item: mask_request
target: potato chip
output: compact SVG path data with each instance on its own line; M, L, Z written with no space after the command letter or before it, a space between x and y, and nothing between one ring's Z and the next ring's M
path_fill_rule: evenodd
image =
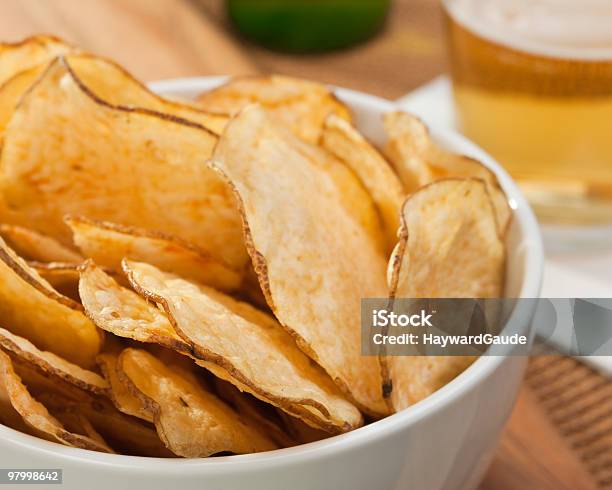
M247 303L240 302L211 288L186 281L174 275L162 272L151 265L124 260L124 269L134 289L146 298L162 306L177 333L187 342L194 357L207 362L201 364L215 374L235 384L240 388L303 419L308 423L332 432L340 432L354 429L362 424L361 414L350 402L346 401L327 375L298 349L290 335L282 328L274 318L256 309ZM227 379L214 365L229 374Z
M219 378L215 378L215 392L221 399L227 403L244 419L251 425L259 428L281 448L295 446L296 442L285 431L282 427L282 420L277 411L274 407L261 401L249 394L242 392L231 383L224 381ZM305 422L305 426L309 427Z
M89 391L85 391L57 377L49 376L38 370L34 370L30 364L24 362L19 358L13 355L13 363L16 373L20 376L32 395L63 423L67 421L65 412L72 412L87 420L96 432L115 449L119 450L123 454L158 457L175 457L161 442L153 425L121 413L104 397L95 396ZM120 352L123 346L111 336L105 344L105 354L111 352ZM94 438L92 432L88 436Z
M175 455L166 448L160 439L154 426L138 419L119 412L108 400L89 397L76 401L50 391L36 396L47 407L55 412L70 410L80 414L90 422L93 427L111 447L123 454L138 456L159 457L175 457Z
M4 130L21 97L30 87L52 59L59 55L70 52L74 52L75 48L57 38L50 36L34 36L17 43L0 44L0 146L2 142Z
M244 277L240 292L243 297L238 299L245 299L259 309L271 313L267 302L263 292L259 283L259 280L252 264L249 264L249 267L245 270Z
M386 113L384 118L385 128L389 138L387 145L387 152L408 193L412 193L422 186L434 181L445 178L478 178L483 180L486 184L494 206L499 230L503 235L511 218L511 211L507 198L494 173L480 162L470 157L451 153L435 145L431 140L427 127L417 117L401 112Z
M148 409L145 407L140 398L134 396L120 380L117 371L117 361L119 353L105 353L98 355L97 360L99 366L110 387L110 395L113 402L117 409L125 414L134 416L147 421L153 424L153 417Z
M19 101L23 95L33 84L45 69L47 64L41 64L19 72L0 85L0 143L2 141L5 129L17 106Z
M407 193L412 193L422 186L434 180L433 172L425 156L430 146L430 142L427 128L418 118L403 112L392 112L384 115L383 122L388 139L385 150Z
M185 101L179 102L160 97L134 78L120 66L109 60L88 54L80 53L66 56L73 71L96 96L113 105L129 108L137 107L143 110L157 111L193 121L220 135L228 120L228 116L208 113L194 104ZM47 66L45 62L16 73L0 85L0 138L20 98L34 82ZM54 56L45 61L49 63ZM66 53L72 50L67 49Z
M0 237L0 316L4 327L14 333L30 340L40 349L47 350L83 367L92 367L95 363L95 357L101 347L103 338L101 333L83 313L81 305L73 300L60 294L10 249Z
M35 435L30 427L26 423L21 415L14 407L8 392L5 390L2 379L0 377L0 423L15 430L28 434ZM0 359L0 372L3 366L2 359ZM0 356L4 354L1 350L0 352ZM9 357L9 362L11 361Z
M505 260L505 246L498 234L494 209L484 182L477 179L444 179L428 185L410 196L403 206L400 240L389 263L389 285L392 298L475 298L498 297L502 294ZM391 388L390 401L395 411L401 410L428 396L458 375L473 361L473 357L435 357L395 356L381 359L387 390Z
M292 334L301 349L321 365L344 392L350 395L364 411L374 415L383 415L388 411L382 398L380 368L376 357L361 356L360 315L360 298L386 296L385 260L369 235L354 222L341 204L337 189L327 174L305 157L290 135L277 129L260 108L251 105L230 122L217 146L211 163L235 188L245 224L246 243L268 303L283 326Z
M80 303L81 301L78 291L78 286L80 275L80 269L83 264L78 264L58 262L43 262L29 261L28 264L34 270L55 289L62 294L69 297ZM115 279L122 282L123 277L119 272L107 268L103 268L104 272L110 275ZM123 283L128 283L124 279Z
M131 339L141 342L154 343L176 351L190 353L190 347L188 343L178 336L168 319L159 309L155 308L133 291L123 287L92 262L88 261L82 266L79 284L79 292L86 313L98 327L117 336Z
M337 194L340 199L339 205L343 207L349 216L366 231L372 242L383 252L386 246L383 225L373 199L355 173L346 163L336 157L325 149L294 139L295 150L299 152L313 164L325 172L330 178L337 190ZM280 128L281 131L287 131Z
M444 179L427 186L408 198L402 208L402 225L398 250L399 256L389 261L393 266L390 283L392 296L414 298L474 298L499 297L503 287L505 252L503 242L496 231L494 210L484 182L477 179Z
M13 363L13 368L33 396L38 399L43 395L47 393L52 393L75 402L88 400L92 398L91 392L83 390L75 384L67 381L60 377L51 374L7 351Z
M160 233L151 232L137 228L118 225L113 223L89 220L81 217L67 217L66 222L72 231L74 242L85 256L93 259L97 264L117 271L121 271L121 259L128 258L153 264L162 269L225 291L235 290L240 286L242 274L218 259L213 258L208 252L177 238Z
M7 224L0 224L0 235L11 248L20 256L28 261L45 262L61 262L73 264L79 264L84 260L81 255L52 238L30 229L19 226Z
M192 121L201 125L218 135L222 134L229 117L221 114L215 114L205 111L198 105L186 102L180 102L161 97L150 90L121 67L110 60L88 54L71 54L66 56L68 64L78 79L94 93L97 97L114 106L121 106L128 109L137 107L142 110L167 114Z
M56 290L61 294L78 302L81 302L78 293L79 271L79 265L70 263L54 262L41 262L29 261L28 265L33 269Z
M67 431L58 420L53 417L44 406L32 397L14 370L9 356L0 350L0 400L9 400L14 409L31 429L34 434L48 440L69 446L103 452L113 452L110 448L89 437Z
M76 49L57 37L45 35L40 35L27 38L20 42L14 43L0 43L0 86L16 74L23 71L39 65L48 63L57 56L74 50Z
M66 406L58 410L50 410L50 413L68 430L89 437L99 443L108 447L107 443L91 424L91 423L87 418L72 407Z
M258 103L267 110L274 119L302 139L311 143L318 142L325 118L331 113L350 121L351 117L349 109L337 99L329 89L321 84L305 80L276 75L271 76L234 78L222 86L202 94L197 99L199 104L205 109L212 112L233 116L246 106L252 103Z
M52 416L58 420L66 430L78 434L83 435L93 440L102 446L107 448L108 452L114 452L103 438L95 429L89 420L73 405L66 404L54 409L47 408Z
M384 158L350 123L332 113L325 121L321 138L321 145L345 163L358 177L376 204L383 226L387 243L387 251L390 252L397 240L397 232L399 228L399 216L404 197L402 185L395 173Z
M80 293L86 312L99 327L120 336L143 342L155 343L196 358L198 363L218 376L267 402L271 403L330 431L349 430L361 425L361 417L356 409L341 397L327 376L316 367L296 348L292 340L271 317L209 288L194 285L144 264L127 263L126 267L134 284L147 289L146 294L168 294L149 282L156 277L173 282L171 286L179 292L189 291L191 308L199 308L197 314L207 316L199 323L185 325L183 335L179 336L166 316L132 291L122 287L90 261L81 271ZM183 301L182 296L176 296L168 301L170 311L175 312L177 302ZM214 324L211 320L220 310L226 316ZM253 357L240 355L240 349L252 351ZM208 341L202 346L192 344L201 341L206 334ZM185 317L180 314L181 324Z
M78 78L98 97L113 105L121 106L128 108L138 107L142 110L148 110L160 112L187 119L202 125L216 134L220 135L229 118L226 116L207 113L193 104L175 102L161 97L151 92L122 68L111 61L88 54L70 54L67 58L72 69ZM3 133L20 99L46 68L47 63L42 63L30 68L20 71L0 85L0 142L2 139ZM52 57L45 61L51 62Z
M0 183L7 205L21 218L21 222L66 244L70 242L70 231L63 221L65 214L73 214L171 234L210 252L214 257L225 261L238 270L244 266L248 259L242 239L240 218L231 191L223 181L204 164L217 140L215 135L197 123L149 110L112 105L96 96L74 73L65 59L57 58L21 101L6 129L0 164L2 172Z
M288 433L297 444L305 444L325 439L330 437L330 434L305 424L302 420L291 416L283 412L278 412L283 421L283 425Z
M391 399L392 405L395 411L400 411L424 399L453 380L473 363L476 358L469 356L402 356L388 358L389 379L392 386Z
M101 377L96 373L82 368L65 360L53 353L39 350L28 340L13 334L4 328L0 328L0 347L12 353L24 361L35 367L44 373L61 379L82 389L98 395L107 395L109 390L109 386L105 379Z
M126 415L118 411L108 403L98 400L93 400L88 403L82 402L76 402L78 410L82 411L109 444L123 454L152 457L175 457L174 453L168 450L160 439L154 426L150 424L146 424L135 418Z
M168 367L143 350L128 348L121 353L118 362L119 376L153 413L159 436L169 449L179 456L188 457L204 457L223 452L240 454L272 450L276 448L275 444L255 428L246 425L235 411L201 386L184 377L175 369Z

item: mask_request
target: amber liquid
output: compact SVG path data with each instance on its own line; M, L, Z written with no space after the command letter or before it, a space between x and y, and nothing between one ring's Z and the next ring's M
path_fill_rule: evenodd
M542 221L572 224L612 225L612 59L603 61L566 59L538 55L517 50L481 37L456 22L447 14L450 59L456 105L461 130L496 158L520 184Z

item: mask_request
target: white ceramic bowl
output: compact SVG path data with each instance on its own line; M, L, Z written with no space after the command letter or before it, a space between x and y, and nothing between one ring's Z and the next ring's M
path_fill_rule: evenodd
M499 435L512 409L523 376L526 360L523 356L482 357L457 378L434 394L411 408L350 433L306 445L267 453L196 460L168 460L103 454L66 447L34 438L0 425L0 466L7 468L63 468L64 489L97 489L144 488L151 490L176 488L222 490L327 490L420 489L424 490L474 488L481 479L495 450ZM514 220L508 238L508 264L506 292L513 297L535 297L539 295L543 262L541 239L534 216L523 196L505 171L480 149L454 132L433 127L431 133L439 143L451 150L479 158L496 172L514 210ZM395 108L392 103L379 98L339 88L336 94L351 107L360 130L379 145L384 141L380 114ZM217 77L185 79L159 82L150 86L161 94L188 98L219 83L224 79ZM513 314L509 322L514 330L530 334L533 308L527 304Z

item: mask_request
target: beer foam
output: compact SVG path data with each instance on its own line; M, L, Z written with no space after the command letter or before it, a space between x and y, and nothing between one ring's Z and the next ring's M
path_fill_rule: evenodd
M446 8L453 19L467 29L480 36L515 49L539 55L586 60L587 59L612 60L612 0L445 0Z

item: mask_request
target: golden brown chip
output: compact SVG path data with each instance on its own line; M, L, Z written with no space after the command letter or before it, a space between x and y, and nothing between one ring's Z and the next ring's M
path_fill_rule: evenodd
M444 179L424 187L406 200L402 209L402 225L396 255L389 261L393 266L390 283L392 295L396 297L419 298L474 298L499 297L503 286L505 253L504 244L497 232L494 212L485 184L477 179Z
M401 112L392 112L384 115L384 125L388 139L385 150L407 193L411 193L434 179L433 172L425 156L430 146L430 142L427 128L419 119L409 114Z
M338 191L329 176L300 152L294 138L278 129L257 106L250 106L230 122L216 149L211 163L234 185L243 215L247 245L267 301L282 325L294 336L300 348L322 366L343 391L351 396L362 409L373 415L384 415L387 409L382 397L379 363L376 358L361 356L360 313L360 298L386 296L385 259L372 240L362 228L358 226L342 206Z
M85 436L93 440L102 446L107 448L108 452L114 452L100 434L96 430L88 419L73 405L64 405L55 409L47 408L52 416L58 420L63 426L68 431ZM43 404L44 406L44 400L42 400Z
M397 356L387 358L389 373L389 378L392 388L390 399L394 410L400 411L424 399L453 380L473 363L475 358L471 356Z
M59 395L66 399L74 401L83 401L92 398L91 392L85 391L74 384L67 381L42 370L30 363L23 360L12 353L8 352L13 364L14 369L33 396L38 399L43 395L47 393L51 393Z
M110 60L88 54L71 54L66 56L70 66L80 80L98 97L115 106L134 107L158 112L190 120L199 124L219 135L221 134L229 118L225 115L211 113L192 103L167 99L152 92L123 68Z
M321 138L321 145L345 163L358 177L365 187L376 204L383 226L386 238L387 250L389 253L397 240L397 232L399 228L399 218L400 210L404 197L404 191L398 178L382 155L347 121L332 113L325 121Z
M315 365L298 349L290 335L282 328L274 318L245 303L236 300L211 288L186 281L174 275L162 272L151 265L124 260L124 269L133 287L144 297L161 305L177 333L187 342L193 355L207 363L200 363L215 374L235 384L240 388L303 419L308 423L331 432L343 432L359 427L362 421L359 411L345 399L322 369Z
M162 269L216 288L225 291L235 290L240 286L242 274L218 259L213 258L208 252L177 238L161 233L155 233L133 227L128 227L107 222L88 220L81 217L67 217L66 222L72 231L74 242L84 255L94 260L97 264L117 271L121 271L121 259L128 258L153 264Z
M69 446L103 452L113 452L109 447L89 437L67 431L58 420L53 417L44 406L32 397L14 370L9 356L0 350L0 400L8 400L14 409L23 419L34 434L42 438Z
M75 401L51 390L35 396L47 407L54 412L73 411L85 417L91 424L96 432L116 450L122 454L153 457L176 457L164 445L160 439L154 426L138 419L119 412L108 400L90 397L86 397Z
M86 313L98 327L117 336L131 339L141 342L154 343L181 352L190 353L190 348L188 343L178 336L165 314L150 304L133 291L121 286L111 277L89 260L82 266L79 284L79 292Z
M85 413L96 429L111 445L123 454L151 457L175 457L174 453L168 450L160 439L154 426L142 423L137 419L127 416L116 410L108 404L98 401L93 401L87 404L82 402L76 404L79 410Z
M55 36L41 35L30 37L16 43L0 43L0 85L18 73L41 64L45 64L49 62L57 56L74 50L74 48Z
M51 36L34 36L17 43L0 44L0 146L2 141L4 130L14 111L18 102L22 96L30 87L52 59L59 55L76 51L73 47L61 40ZM0 213L1 218L5 219L4 213Z
M505 261L505 246L498 234L494 210L484 182L476 179L446 179L427 185L409 197L403 205L400 240L389 262L389 286L392 298L473 298L500 297L502 293ZM473 357L455 357L395 356L381 359L387 387L392 387L390 401L395 411L401 410L428 396L458 375L473 361Z
M153 423L153 418L150 411L145 407L140 398L133 395L121 381L118 376L117 369L117 362L119 353L104 353L97 356L97 361L99 366L110 387L110 395L113 402L117 409L122 412Z
M259 309L264 311L271 312L263 292L259 283L259 280L252 264L250 264L245 271L243 282L241 286L241 293L244 299L255 306Z
M208 251L215 257L240 270L248 259L242 239L240 218L230 188L204 164L217 140L215 135L199 124L170 115L132 107L114 106L99 98L75 75L66 59L57 58L21 100L6 129L0 164L2 175L1 186L6 203L25 224L65 243L70 243L71 233L62 220L67 213L168 233Z
M179 456L188 457L204 457L223 452L240 454L265 451L275 449L276 445L256 429L245 424L235 411L201 386L182 376L180 371L166 366L145 351L130 348L123 351L119 358L118 365L119 376L153 413L159 436L169 449Z
M76 405L81 412L83 412L106 441L123 454L152 457L175 457L174 453L168 450L160 439L154 426L150 424L146 424L135 418L126 415L118 411L108 403L98 400L93 400L88 403L78 401Z
M40 35L31 37L17 43L0 43L0 146L1 148L5 128L12 115L19 100L53 58L60 54L75 50L61 40L51 36ZM7 222L12 222L14 218L0 193L0 221Z
M337 195L340 199L338 205L342 206L349 216L366 231L372 242L383 252L386 246L383 226L374 201L356 174L347 163L337 158L330 152L322 148L292 138L295 149L311 162L328 175L337 189ZM279 128L282 132L286 130Z
M242 392L231 383L224 381L219 378L215 378L215 391L218 396L232 407L244 419L251 425L259 428L281 448L295 446L296 442L285 431L282 427L283 420L278 413L285 413L261 401L249 394ZM330 433L325 433L328 437Z
M204 315L202 323L184 325L186 336L179 336L168 319L163 313L133 292L120 286L93 263L88 262L81 271L80 293L86 312L99 327L116 335L144 342L155 343L197 358L197 362L217 375L267 402L272 403L331 431L349 430L361 424L361 418L357 410L339 396L331 381L296 348L292 340L271 317L209 288L199 287L143 264L128 263L126 267L134 284L147 289L147 294L153 290L157 294L174 292L160 291L150 280L156 277L173 282L178 294L188 291L192 298L176 296L169 303L175 312L177 302L188 301L192 308L199 308L198 315ZM192 343L202 341L204 335L209 335L204 347ZM215 308L225 314L225 318L214 316ZM241 350L250 352L249 356L240 355ZM185 317L181 314L181 323Z
M504 237L512 218L512 211L509 204L507 196L501 187L494 172L475 159L466 156L453 154L435 147L432 159L436 164L434 167L439 178L476 178L482 180L485 184L494 209L495 217L499 235Z
M19 226L7 224L0 224L0 235L11 248L20 256L28 261L45 262L59 262L75 264L81 263L84 259L81 255L50 237L33 230Z
M17 73L0 85L0 142L2 141L5 129L17 106L19 101L23 95L33 84L40 75L46 69L46 64L41 64Z
M11 398L5 388L1 376L0 379L0 423L23 433L34 435L32 430L26 423L21 415L14 407ZM0 359L0 371L2 371L3 362L1 357ZM0 356L5 354L0 350Z
M82 389L98 395L106 395L109 389L109 385L104 379L94 372L82 368L50 352L42 351L38 349L26 339L13 334L4 328L0 328L0 347L12 353L21 359L48 375L59 378Z
M283 412L278 412L283 422L283 425L288 433L297 444L305 444L325 439L330 437L330 434L305 424L302 420L291 416Z
M61 410L53 411L53 416L58 419L67 430L89 437L99 443L108 447L108 445L101 435L98 433L87 418L72 407L62 408Z
M66 263L60 262L51 262L47 263L31 261L27 264L34 270L55 289L62 294L80 303L81 301L78 290L81 264ZM114 270L108 269L103 270L117 280L121 282L123 278L122 274Z
M98 97L113 105L129 108L138 107L144 110L151 110L187 119L202 125L220 136L228 119L228 116L210 114L193 104L170 101L151 92L122 68L111 61L88 54L69 54L67 58L77 77ZM48 62L60 52L55 52L54 56L49 57L45 62L19 72L0 84L0 141L7 125L21 97L46 68ZM0 66L2 61L0 53Z
M80 300L78 293L79 271L79 264L56 262L35 262L31 261L27 264L33 269L46 281L61 294L79 302Z
M0 237L0 316L4 327L14 333L30 340L40 349L47 350L83 367L92 367L95 363L95 358L101 347L103 339L102 334L84 314L80 304L60 294L33 269L14 253Z
M337 99L329 89L321 84L305 80L276 75L271 76L234 78L221 87L201 94L198 99L198 103L205 109L212 112L233 116L246 106L256 102L266 109L275 120L292 131L295 135L308 142L314 143L318 141L325 118L332 113L350 121L351 117L349 109Z
M197 123L220 135L228 120L228 116L212 114L189 102L180 102L169 100L151 92L147 87L135 79L120 66L109 60L88 54L69 54L75 51L66 46L66 56L77 77L98 97L113 105L129 108L137 107L143 110L149 110L184 118ZM53 54L44 62L15 73L13 76L0 83L0 141L6 125L9 121L20 98L35 81L38 76L45 70L47 64L53 58L62 53L57 50L50 50ZM2 62L0 54L0 66Z
M434 181L445 178L479 178L485 182L493 203L500 234L504 233L511 218L511 211L507 198L494 173L480 162L470 157L451 153L435 145L431 140L427 127L417 117L401 112L393 112L385 115L384 119L386 131L388 135L387 151L394 166L404 185L406 192L412 193L422 186Z

